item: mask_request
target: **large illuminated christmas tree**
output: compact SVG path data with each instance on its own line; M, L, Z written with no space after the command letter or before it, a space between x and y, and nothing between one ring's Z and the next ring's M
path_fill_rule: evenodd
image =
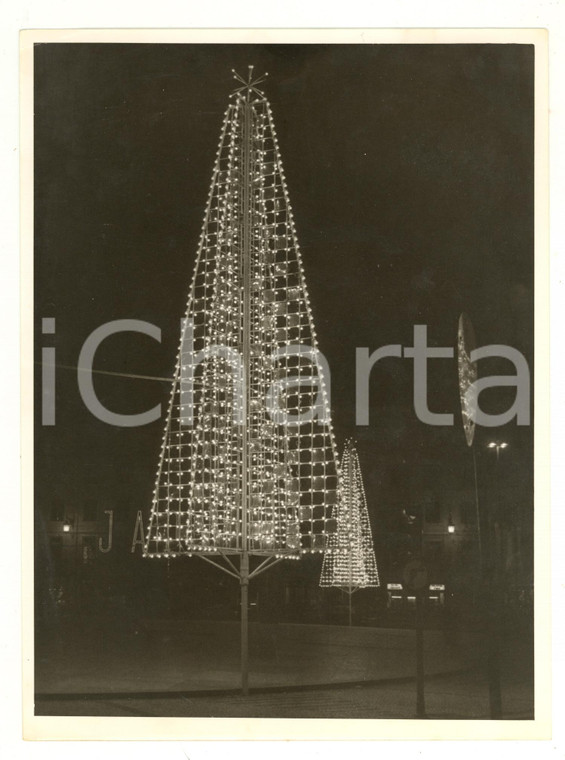
M328 538L328 551L324 556L320 583L321 587L338 587L349 595L349 621L351 625L351 598L353 593L362 588L379 586L379 579L367 506L358 455L353 441L348 440L345 445L341 465L342 480L339 499L334 512L338 530Z
M338 468L323 361L319 354L296 233L270 106L249 68L247 81L233 73L241 83L225 113L182 332L144 551L146 557L200 556L241 581L242 647L242 686L247 691L247 590L249 579L278 561L331 550L328 540L337 525L331 512L338 499ZM260 557L254 568L249 562L252 556Z

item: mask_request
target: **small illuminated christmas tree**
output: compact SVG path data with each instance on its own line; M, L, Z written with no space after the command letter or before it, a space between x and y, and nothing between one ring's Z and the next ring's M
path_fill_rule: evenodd
M242 624L242 687L247 691L247 596L249 579L281 559L299 559L302 554L328 551L328 538L337 527L331 511L337 500L339 476L326 381L323 374L290 203L270 106L249 69L247 81L235 74L240 83L225 114L180 343L144 552L149 557L199 556L240 580ZM262 557L255 569L250 566L250 556Z
M328 538L329 552L324 555L320 583L321 587L339 587L349 595L349 622L351 626L351 599L353 592L363 588L380 586L367 506L358 455L353 440L348 440L345 445L341 465L342 480L339 499L335 511L337 531Z

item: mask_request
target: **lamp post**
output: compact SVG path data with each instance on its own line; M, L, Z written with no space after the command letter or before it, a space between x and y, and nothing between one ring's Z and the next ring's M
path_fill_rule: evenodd
M495 527L496 519L493 518L493 510L489 510L487 522L488 538L488 567L487 576L489 629L488 665L489 675L489 692L491 711L491 718L498 719L502 718L502 701L501 697L499 639L500 635L498 610L500 606L499 592L498 563ZM495 478L496 482L496 504L494 518L498 518L500 510L499 469L500 452L508 447L508 443L499 441L492 441L487 444L488 449L496 452Z
M424 596L428 583L427 573L423 563L424 547L424 506L420 504L413 515L408 515L404 510L404 515L408 518L409 524L413 526L412 541L417 537L417 558L407 564L404 571L404 582L406 587L414 590L415 600L416 665L416 714L418 718L426 718L425 706L424 671Z
M488 449L496 451L495 479L496 497L496 502L494 520L492 520L492 538L493 542L491 562L494 574L496 574L498 565L497 538L495 527L500 517L501 508L500 499L499 463L500 461L500 452L509 446L508 442L492 441L487 444Z
M79 525L79 518L77 513L77 515L65 518L63 525L63 532L68 534L74 531L74 536L72 544L72 593L73 607L76 603L79 595L78 592L78 564L77 560Z
M492 441L487 444L487 448L496 451L495 480L496 496L496 502L494 519L492 522L494 527L497 523L500 517L501 508L500 499L499 463L500 461L500 452L509 446L507 442ZM497 549L497 540L496 531L493 529L493 549L491 561L494 573L496 572L498 564Z

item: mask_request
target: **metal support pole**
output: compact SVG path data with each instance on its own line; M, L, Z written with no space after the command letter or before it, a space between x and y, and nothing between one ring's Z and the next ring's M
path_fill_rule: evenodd
M490 713L491 719L501 719L502 715L502 705L500 675L499 658L498 633L496 622L494 619L495 614L492 608L494 600L494 594L490 593L490 600L491 610L489 610L490 624L488 654L489 695Z
M502 703L499 658L500 658L499 645L498 606L499 601L496 591L492 559L489 558L489 575L487 579L486 588L487 597L486 602L488 606L486 615L487 655L487 671L489 695L490 718L497 720L502 718ZM489 530L489 543L492 543L492 532ZM489 553L493 551L491 546Z
M351 589L348 594L349 600L349 611L348 609L349 614L348 619L348 623L351 628L352 624L352 594Z
M488 625L487 629L488 635L487 667L488 671L490 715L491 719L502 719L502 704L500 675L499 618L499 608L500 602L498 585L499 581L497 567L497 542L495 532L495 520L490 514L488 521L489 564L489 571L487 581ZM496 508L497 514L500 503L499 478L498 468L499 464L499 448L496 447L496 495L497 501Z
M416 639L416 712L418 718L425 718L424 666L424 590L415 590L415 602L416 606L415 617ZM424 506L420 505L418 518L419 526L419 549L420 561L423 561Z
M426 718L425 711L424 674L424 647L423 606L423 591L419 590L415 592L416 594L416 669L417 695L417 718Z
M498 613L498 601L496 593L496 543L494 533L493 522L490 512L486 515L485 524L486 528L484 546L482 539L482 523L478 487L476 453L473 448L473 458L475 490L478 552L479 558L479 570L481 582L481 590L484 595L480 602L481 617L484 637L482 647L486 657L486 676L488 684L489 698L489 713L491 719L500 719L502 715L502 707L499 660L499 650L497 617ZM498 468L498 448L497 450L497 470ZM497 480L497 500L499 498Z
M483 562L482 542L481 533L481 520L479 496L477 471L476 456L475 448L472 448L473 458L474 476L475 498L477 533L477 538L479 562L479 572L482 576Z
M245 412L249 414L250 351L251 309L251 192L250 183L252 142L252 108L250 100L250 90L248 87L244 104L243 141L243 185L242 189L243 213L242 233L243 281L243 314L242 349L244 365L244 375L246 407ZM249 433L248 418L243 420L242 439L242 500L241 504L242 530L242 549L240 569L241 605L241 676L242 692L245 697L248 693L248 596L249 580L248 513L250 488L249 483L249 456L248 437ZM251 82L251 67L248 78Z
M244 551L241 558L241 573L240 578L241 600L241 683L243 696L247 696L249 692L248 687L248 676L249 672L248 653L248 600L249 578L249 557L248 552Z

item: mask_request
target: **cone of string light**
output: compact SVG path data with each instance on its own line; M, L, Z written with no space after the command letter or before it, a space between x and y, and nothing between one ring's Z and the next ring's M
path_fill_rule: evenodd
M352 592L358 588L379 587L379 579L365 494L357 451L352 441L346 441L341 464L341 485L339 498L335 511L337 529L328 539L328 551L324 556L320 583L322 587L338 587Z
M332 512L338 500L339 467L331 422L327 384L316 351L317 341L301 257L270 105L262 93L254 89L235 94L225 113L184 321L158 466L144 551L147 557L174 557L204 553L248 553L297 559L303 554L325 552L337 524ZM272 414L266 400L273 390L283 418ZM246 376L245 394L236 394L236 368ZM315 407L320 413L306 422L287 422ZM192 397L190 410L184 392L187 377L191 379ZM247 345L247 365L239 363Z

